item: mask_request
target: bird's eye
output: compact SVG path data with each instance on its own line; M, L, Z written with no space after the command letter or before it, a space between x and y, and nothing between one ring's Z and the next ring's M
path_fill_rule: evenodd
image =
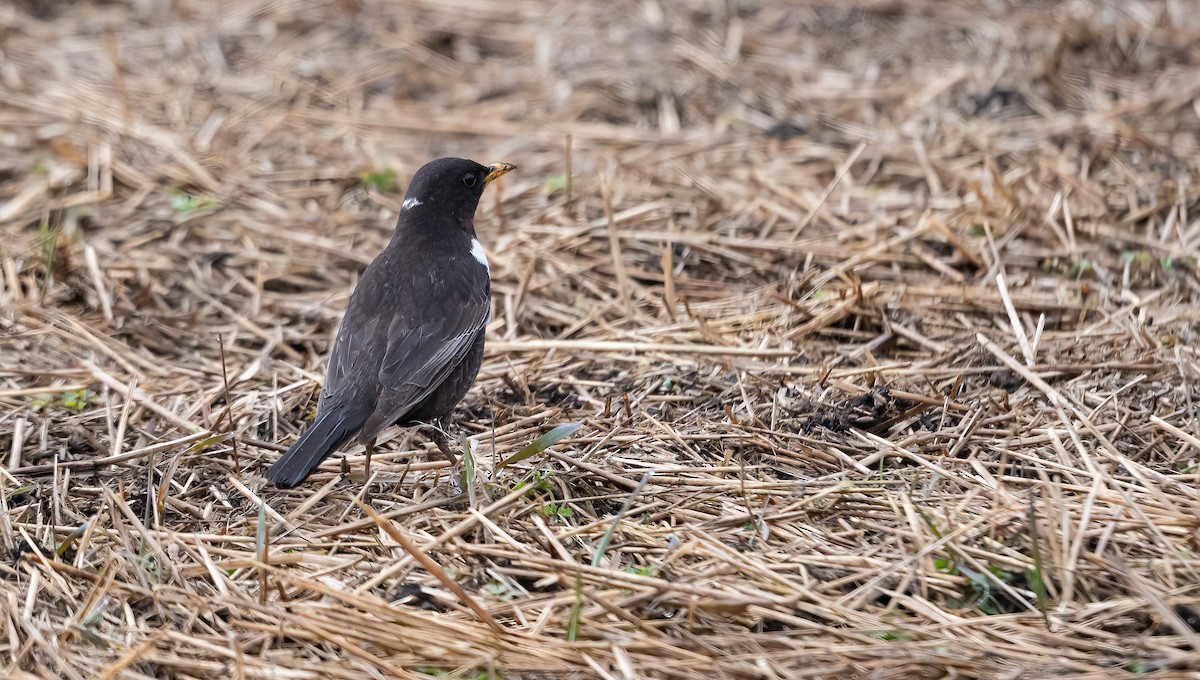
M477 174L469 172L463 176L463 182L466 187L471 188L475 187L477 183Z

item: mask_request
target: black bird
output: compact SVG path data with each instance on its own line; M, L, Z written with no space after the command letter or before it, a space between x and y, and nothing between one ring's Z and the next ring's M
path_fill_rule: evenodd
M367 475L376 437L388 425L436 421L449 414L474 382L482 360L485 328L490 316L490 268L473 226L473 216L485 186L517 167L507 162L486 166L467 159L445 158L426 163L412 178L390 243L364 272L350 300L332 349L314 423L266 473L266 478L280 488L293 488L305 480L323 460L354 437L367 446ZM433 438L453 465L456 461L440 432Z

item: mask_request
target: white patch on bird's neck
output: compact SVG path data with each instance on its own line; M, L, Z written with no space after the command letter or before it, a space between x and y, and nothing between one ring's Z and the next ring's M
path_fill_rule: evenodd
M471 255L486 268L490 276L490 268L486 254L482 245L478 239L472 239Z
M403 201L402 205L402 209L406 210L422 205L421 201L415 198L408 198Z

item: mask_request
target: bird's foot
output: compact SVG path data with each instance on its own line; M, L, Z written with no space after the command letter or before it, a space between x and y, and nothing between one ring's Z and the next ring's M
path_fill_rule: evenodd
M459 462L451 447L452 439L440 428L434 426L432 440L436 445L441 453L445 456L450 463L451 468L456 467Z

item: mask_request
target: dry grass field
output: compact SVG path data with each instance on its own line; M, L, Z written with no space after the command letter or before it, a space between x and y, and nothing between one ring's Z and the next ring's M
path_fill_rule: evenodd
M876 678L1200 678L1200 6L1188 0L802 0L561 0L11 0L0 6L0 676L7 678ZM261 473L311 420L329 343L360 271L388 241L407 180L423 162L446 154L521 166L485 195L475 222L493 265L493 314L481 378L455 414L467 461L452 471L424 436L388 429L366 485L362 446L347 447L297 490L268 487ZM547 448L537 438L572 423L580 428Z

